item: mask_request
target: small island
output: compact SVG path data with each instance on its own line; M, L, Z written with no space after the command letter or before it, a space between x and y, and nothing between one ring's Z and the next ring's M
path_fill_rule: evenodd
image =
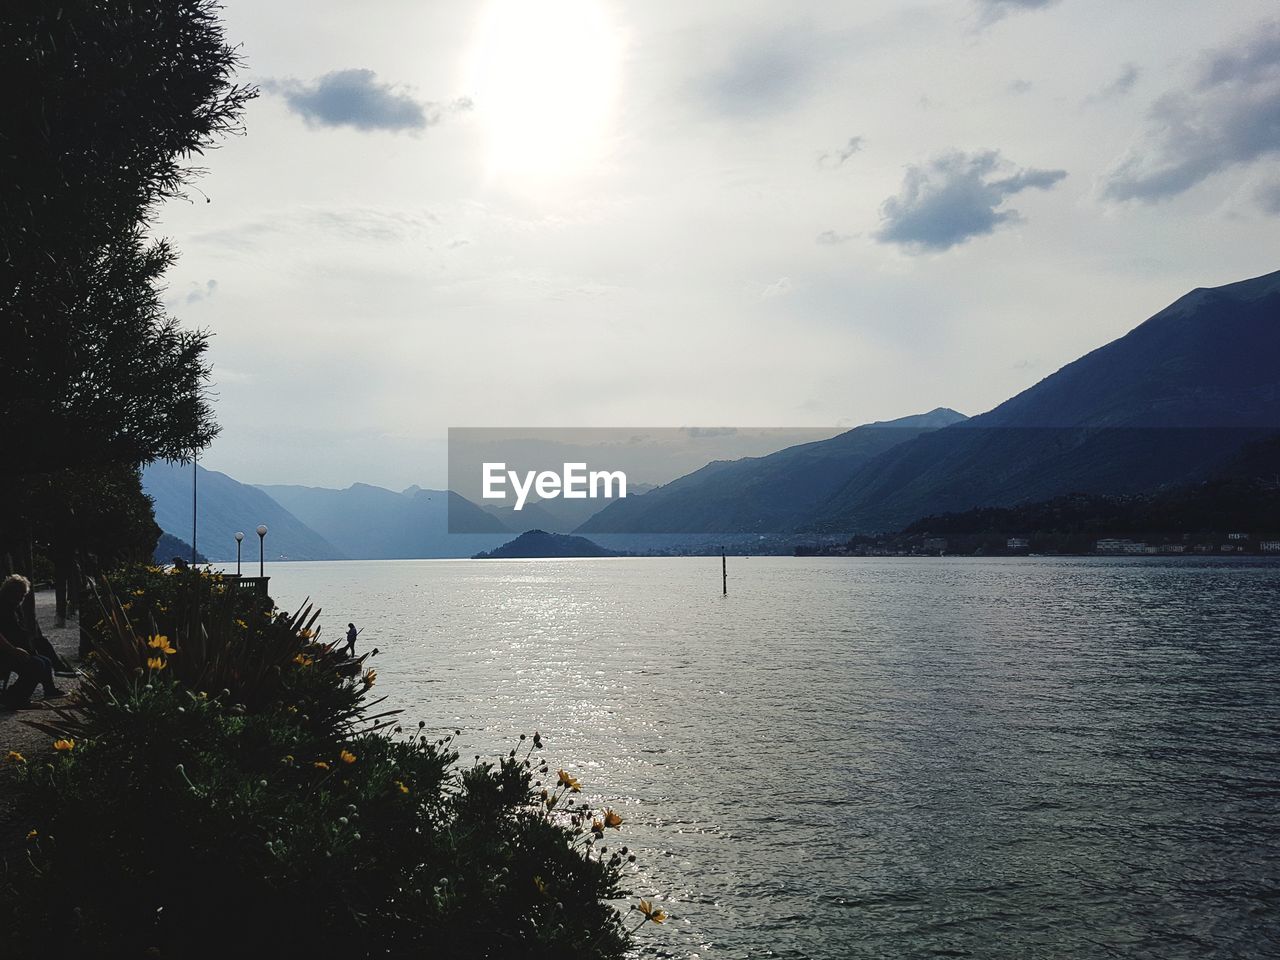
M556 534L536 529L524 532L516 538L492 550L475 554L472 559L524 559L609 557L625 555L603 547L584 537Z

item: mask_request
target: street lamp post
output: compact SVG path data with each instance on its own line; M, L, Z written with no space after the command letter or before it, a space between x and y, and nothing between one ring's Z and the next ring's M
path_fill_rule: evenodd
M260 539L260 578L264 576L264 541L268 528L264 523L257 527L256 531Z
M237 545L237 578L241 573L241 547L244 537L244 533L239 531L234 534Z

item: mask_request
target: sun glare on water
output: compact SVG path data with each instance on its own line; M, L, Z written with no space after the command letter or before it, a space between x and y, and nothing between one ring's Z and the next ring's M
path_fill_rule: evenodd
M600 3L590 0L493 0L482 13L469 66L467 89L471 92L476 117L484 126L488 140L487 168L490 175L552 177L577 174L588 170L601 159L612 117L621 56L620 42Z

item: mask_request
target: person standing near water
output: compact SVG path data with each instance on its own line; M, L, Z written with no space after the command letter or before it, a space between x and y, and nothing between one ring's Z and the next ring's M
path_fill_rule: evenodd
M353 623L349 623L346 638L347 643L346 654L354 658L355 652L355 645L359 632Z

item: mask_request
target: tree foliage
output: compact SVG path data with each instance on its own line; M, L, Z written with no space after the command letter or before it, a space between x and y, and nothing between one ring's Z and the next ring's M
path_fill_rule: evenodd
M239 56L226 39L212 0L141 0L127 4L103 0L15 0L0 8L0 74L7 96L0 126L0 315L5 348L0 354L0 443L6 447L5 472L27 474L92 463L132 463L187 456L217 433L205 395L207 334L182 329L164 309L159 282L173 260L173 250L145 232L160 200L175 197L199 170L193 162L221 136L238 130L239 117L255 90L232 82Z

